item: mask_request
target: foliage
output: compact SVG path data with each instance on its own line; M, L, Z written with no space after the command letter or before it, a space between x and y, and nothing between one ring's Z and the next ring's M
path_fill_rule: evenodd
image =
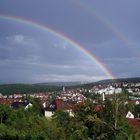
M62 88L61 87L53 86L42 85L38 85L36 84L37 85L31 84L2 84L4 85L0 85L0 91L3 95L18 94L16 93L25 94L32 93L43 92L54 91L58 91Z
M118 95L111 101L107 100L99 106L103 107L99 110L95 110L96 105L92 101L88 100L83 103L76 106L73 111L75 116L71 117L68 111L57 110L51 118L47 118L42 115L42 107L40 103L39 99L33 99L29 98L28 100L34 104L31 108L25 110L24 108L12 109L9 107L4 105L0 105L0 116L1 120L0 127L0 139L23 140L134 140L134 136L138 140L139 135L139 129L133 129L129 126L128 121L125 117L128 107L124 102L127 98L124 93L123 95Z
M11 110L9 106L0 104L0 123L5 123L10 114Z

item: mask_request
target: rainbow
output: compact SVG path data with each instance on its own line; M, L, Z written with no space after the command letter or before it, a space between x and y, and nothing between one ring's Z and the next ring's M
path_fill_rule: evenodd
M115 79L116 78L108 68L100 61L99 60L99 59L88 51L81 45L72 39L70 38L66 35L60 32L58 32L55 30L54 30L45 24L45 25L41 23L39 23L35 21L23 18L23 17L14 16L2 14L0 14L0 19L4 19L13 21L28 25L33 25L31 26L41 29L39 30L44 30L64 40L68 42L73 46L78 49L89 58L103 71L106 75L107 76L112 79Z

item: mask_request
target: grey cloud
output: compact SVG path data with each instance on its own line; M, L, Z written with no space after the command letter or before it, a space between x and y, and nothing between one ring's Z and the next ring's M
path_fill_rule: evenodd
M139 74L139 69L140 65L139 61L140 63L140 58L136 57L131 57L129 58L125 58L121 59L123 58L118 58L106 59L107 62L105 63L109 64L107 66L111 68L109 69L113 69L112 70L118 77L123 76L128 77L126 76L131 77L137 77Z
M139 40L140 34L139 26L140 20L140 8L139 10L140 1L125 0L111 1L113 0L99 1L89 1L91 0L83 1L68 1L62 0L56 1L36 0L24 1L15 0L11 1L0 1L0 13L17 16L36 21L37 22L46 25L59 32L66 34L69 38L73 39L84 47L84 49L88 51L93 55L99 59L100 63L103 63L115 75L119 77L122 76L140 76L139 72L140 62L139 58L140 44ZM38 28L29 24L20 23L15 21L0 19L0 66L1 72L0 76L2 81L17 81L32 82L40 80L49 80L54 81L65 80L94 80L107 78L105 73L94 62L94 60L90 60L87 54L82 53L82 52L67 41L51 33L46 30ZM83 8L79 5L83 3ZM101 19L97 17L101 15Z
M68 81L87 81L88 82L97 81L101 79L105 79L108 77L104 76L92 76L92 77L88 75L81 74L73 75L60 75L54 74L56 75L40 75L35 77L36 80L39 81L52 81L50 82L59 81L65 81L63 82Z

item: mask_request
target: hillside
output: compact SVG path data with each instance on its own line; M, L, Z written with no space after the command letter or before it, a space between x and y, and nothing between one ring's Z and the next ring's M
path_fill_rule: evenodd
M118 82L133 83L140 83L140 77L135 77L131 78L125 78L111 79L103 80L99 81L86 84L78 85L69 87L72 88L76 88L80 87L89 88L96 85L105 85Z
M79 88L83 87L85 88L89 88L95 85L103 85L112 83L117 82L135 83L136 83L140 82L140 78L138 77L134 78L127 78L113 79L113 80L111 79L103 80L96 82L85 84L81 84L81 82L64 82L48 83L31 84L1 84L0 87L0 93L4 94L2 95L7 95L17 93L26 94L26 93L43 92L54 91L58 91L62 89L62 86L66 86L68 88Z
M63 88L55 86L40 85L32 84L3 84L1 85L0 86L0 93L2 93L4 95L14 94L15 92L15 94L18 93L24 94L28 93L41 92L56 91L57 91Z
M84 83L88 83L86 82L74 81L76 82L51 82L41 83L37 83L37 85L41 85L54 86L72 86L83 85Z

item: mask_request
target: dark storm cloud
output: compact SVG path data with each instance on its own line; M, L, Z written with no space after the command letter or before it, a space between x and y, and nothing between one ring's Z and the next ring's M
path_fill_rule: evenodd
M117 39L115 39L108 41L108 40L102 43L84 44L87 46L88 46L88 48L89 52L90 52L96 56L102 59L102 61L107 58L114 58L118 57L119 58L123 58L121 59L128 57L128 58L130 57L134 57L135 55L134 51L133 53L132 50L133 49L136 48L136 44L133 44L129 45L123 42L116 38ZM138 47L138 44L137 45ZM133 45L133 48L132 47Z
M125 35L128 39L129 41L133 40L132 41L137 39L138 41L140 38L140 30L139 26L140 22L140 15L139 17L140 12L139 5L140 5L140 1L138 0L132 1L134 0L118 0L116 1L109 0L105 1L88 1L87 3L89 7L94 9L100 15L101 15L106 19L110 21L118 31Z
M75 78L82 77L78 79L87 80L86 76L89 77L94 70L94 74L92 74L93 78L94 79L98 78L96 76L97 72L95 73L97 70L99 75L104 75L104 73L93 67L96 67L95 64L92 64L84 58L83 54L76 49L68 42L59 38L48 36L49 33L45 33L47 37L48 38L39 38L35 36L34 37L34 33L38 31L35 30L32 36L26 35L26 32L24 35L20 34L18 34L8 35L1 38L2 41L0 47L1 45L0 60L0 67L1 71L0 75L4 83L9 83L10 81L17 82L38 82L37 80L41 80L46 81L51 79L48 77L52 77L51 81L55 81L58 77L61 77L60 81L61 80L65 81L64 74L66 78L70 78L66 80L71 80L71 75L75 76ZM8 76L10 80L8 81L7 75ZM16 24L15 27L12 27L16 29ZM6 78L4 78L5 76L6 74ZM39 35L42 36L42 34ZM24 30L25 26L23 29ZM79 76L76 75L81 75ZM75 80L77 79L72 79Z
M91 16L87 13L73 4L72 2L68 1L61 0L59 1L46 1L44 0L36 2L34 0L28 1L28 5L26 1L22 1L14 0L14 2L2 2L2 7L0 11L3 13L7 13L11 15L15 15L25 17L28 19L32 19L48 25L52 28L53 28L61 32L63 32L69 35L70 37L75 38L80 42L84 41L86 42L90 42L92 41L97 42L101 42L107 39L111 39L113 35L107 27L96 18ZM15 2L16 4L16 9L15 6Z

